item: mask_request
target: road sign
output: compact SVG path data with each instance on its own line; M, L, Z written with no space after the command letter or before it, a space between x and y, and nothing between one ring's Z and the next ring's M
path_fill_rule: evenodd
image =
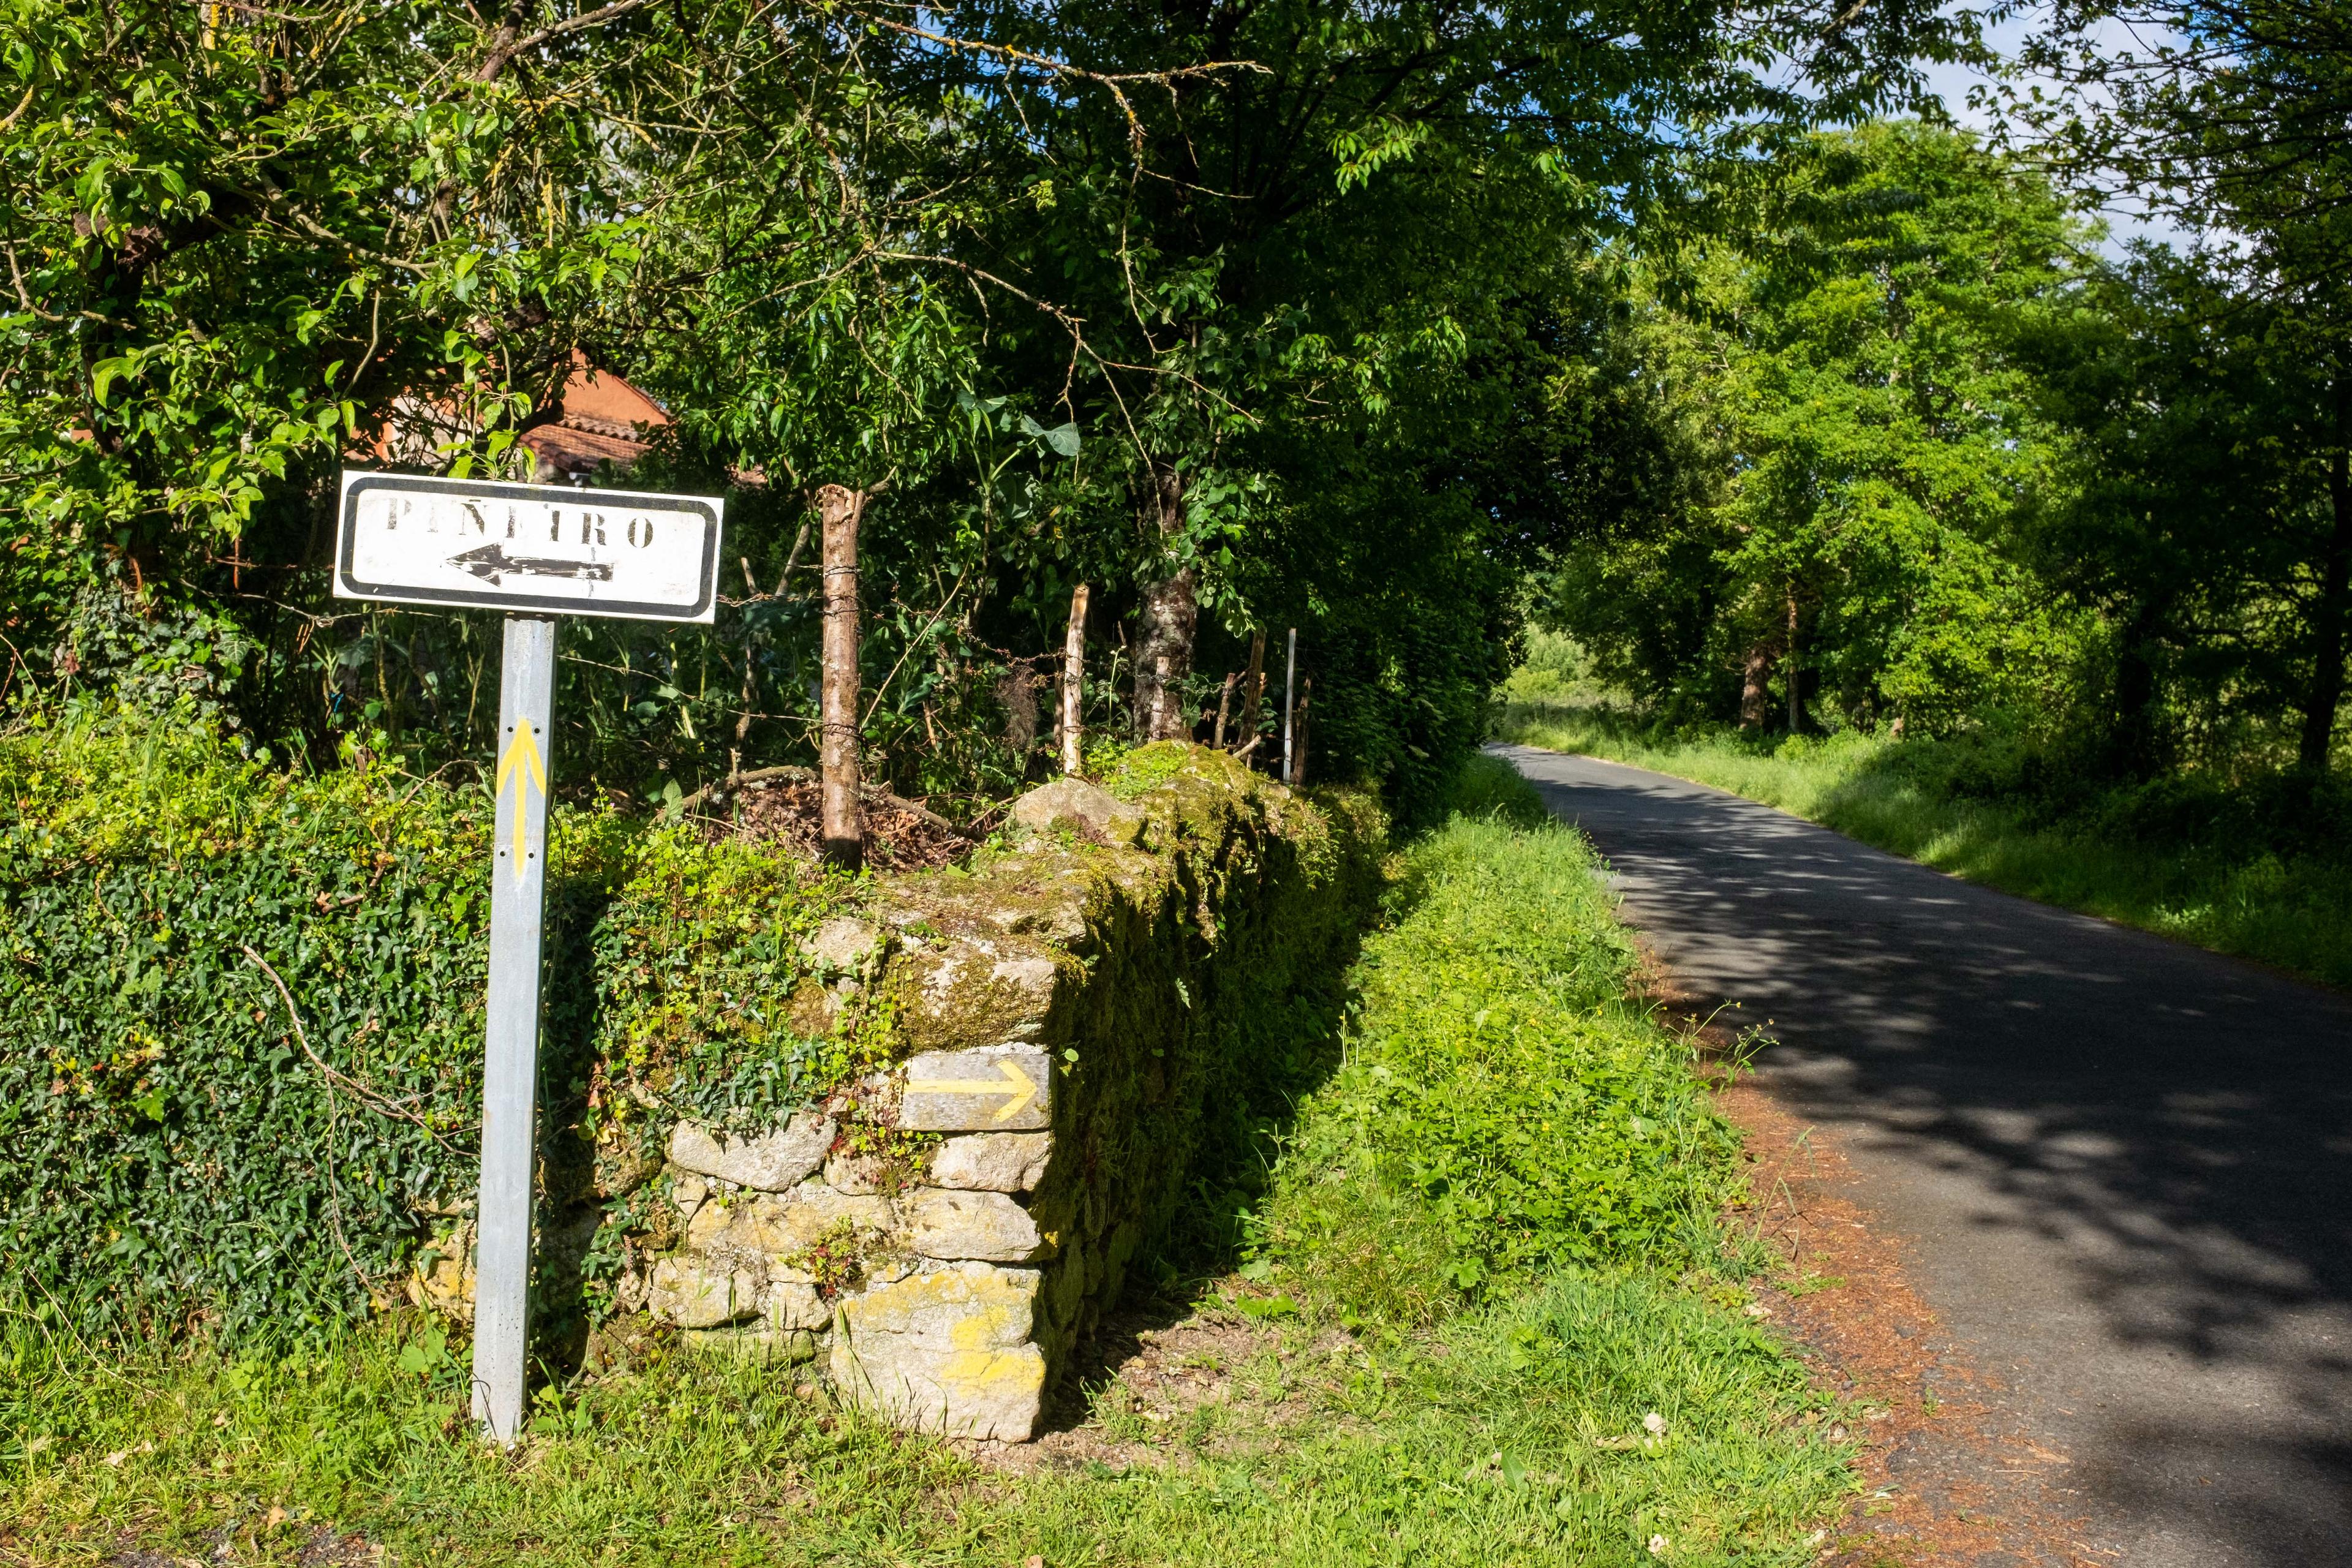
M509 1445L520 1436L525 1404L546 839L557 615L583 615L707 623L714 617L722 502L719 499L345 472L333 592L341 598L507 610L500 681L480 1187L478 1203L472 1415L488 1436Z
M898 1124L904 1130L941 1131L1034 1130L1051 1127L1052 1073L1046 1054L1033 1047L925 1053L911 1058Z
M334 591L338 598L706 623L713 619L723 501L719 499L347 471L343 476Z

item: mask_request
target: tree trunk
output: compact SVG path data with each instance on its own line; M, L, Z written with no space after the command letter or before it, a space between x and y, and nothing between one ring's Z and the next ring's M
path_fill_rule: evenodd
M1286 670L1285 710L1282 727L1282 782L1286 785L1295 784L1295 735L1297 716L1297 628L1292 626L1287 632L1287 647Z
M1136 664L1134 724L1139 741L1189 738L1192 726L1182 696L1182 687L1190 672L1198 618L1197 572L1188 564L1168 576L1143 584ZM1181 533L1184 517L1183 479L1174 467L1154 464L1150 491L1142 504L1164 550L1172 546Z
M1244 704L1236 742L1238 746L1246 747L1254 743L1258 737L1265 680L1265 633L1262 627L1252 632L1248 667L1244 688Z
M1744 731L1760 731L1764 725L1769 701L1769 686L1775 662L1775 649L1770 640L1765 639L1752 645L1744 660L1738 725Z
M2324 774L2328 765L2336 715L2344 693L2347 610L2352 612L2352 376L2338 376L2335 389L2337 448L2329 465L2328 486L2333 515L2327 546L2322 563L2322 587L2315 613L2315 664L2299 748L2299 768L2313 775Z
M2156 709L2159 695L2156 668L2147 650L2155 639L2156 610L2144 605L2134 615L2124 637L2116 671L2115 729L2108 746L2110 770L2128 778L2145 778L2155 771L2157 752Z
M1782 672L1787 691L1788 730L1792 736L1801 732L1802 718L1801 668L1798 658L1799 630L1799 608L1792 584L1787 594L1787 643Z
M852 870L862 865L863 834L860 797L859 719L860 688L857 586L857 538L866 496L835 484L818 489L814 499L821 518L824 594L821 706L821 759L822 832L825 858Z
M1082 583L1074 589L1066 628L1061 686L1061 763L1064 774L1077 775L1083 768L1082 720L1086 626L1090 592L1088 585Z
M1307 783L1309 717L1312 691L1312 679L1310 676L1303 681L1297 713L1296 755L1292 771L1292 787L1304 787Z

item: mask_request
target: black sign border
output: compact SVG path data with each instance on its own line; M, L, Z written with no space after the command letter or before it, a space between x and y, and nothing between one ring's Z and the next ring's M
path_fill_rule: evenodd
M690 623L709 623L715 618L716 584L724 503L711 499L602 489L593 489L496 481L468 482L423 476L365 472L346 473L340 520L336 575L341 595L358 600ZM699 578L701 595L691 610L633 602L593 602L531 595L379 585L361 581L353 574L357 498L370 489L426 494L545 500L551 492L622 505L634 501L656 503L662 510L700 512L709 521Z

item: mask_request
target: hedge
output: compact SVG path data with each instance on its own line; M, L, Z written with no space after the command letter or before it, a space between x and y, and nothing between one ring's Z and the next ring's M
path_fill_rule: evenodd
M166 720L125 711L22 729L0 738L0 797L11 805L0 857L0 1308L105 1338L204 1324L226 1341L323 1331L391 1295L424 1246L470 1204L476 1176L492 800L479 785L409 777L395 755L315 774L275 765L185 713ZM857 889L784 857L585 804L558 804L551 834L548 1018L542 1058L543 1228L632 1198L670 1121L682 1111L749 1127L816 1097L880 1050L887 1025L851 1009L815 1034L796 1030L779 1002L813 979L802 941ZM591 1258L545 1305L559 1311L589 1306L615 1260Z

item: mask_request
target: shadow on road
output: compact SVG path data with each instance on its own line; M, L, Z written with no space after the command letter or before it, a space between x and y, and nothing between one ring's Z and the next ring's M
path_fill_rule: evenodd
M2193 949L1953 880L1769 809L1641 769L1505 747L1559 816L1584 827L1618 872L1628 911L1690 988L1738 1003L1785 1043L1768 1055L1774 1090L1803 1115L1854 1129L1856 1159L1891 1225L1912 1237L1937 1310L2072 1449L2081 1505L2131 1563L2352 1563L2352 1000Z

